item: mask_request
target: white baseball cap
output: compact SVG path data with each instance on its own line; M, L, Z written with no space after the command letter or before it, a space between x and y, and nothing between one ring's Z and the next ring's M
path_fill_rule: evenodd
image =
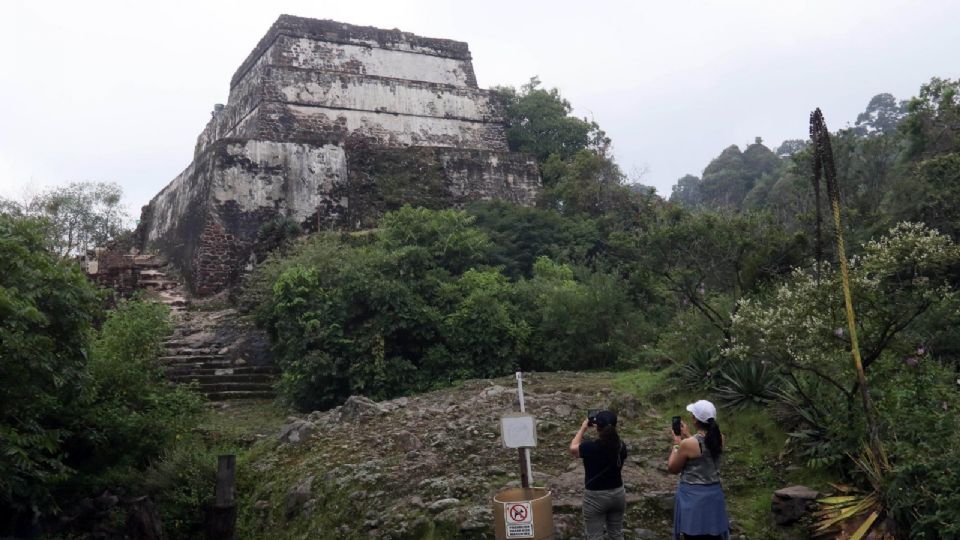
M700 400L686 406L686 410L693 414L694 417L698 420L705 423L711 418L716 418L717 411L715 406L710 401L704 400Z

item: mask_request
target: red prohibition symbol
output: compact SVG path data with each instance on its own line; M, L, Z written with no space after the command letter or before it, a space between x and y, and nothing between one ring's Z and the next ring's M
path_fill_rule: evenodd
M514 521L519 522L525 521L527 518L527 508L522 505L514 505L509 509L511 519Z

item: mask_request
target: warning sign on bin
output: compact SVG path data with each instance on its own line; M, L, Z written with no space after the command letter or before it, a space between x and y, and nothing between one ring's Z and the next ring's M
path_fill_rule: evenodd
M512 502L504 503L506 538L534 538L532 504L528 501L522 502Z

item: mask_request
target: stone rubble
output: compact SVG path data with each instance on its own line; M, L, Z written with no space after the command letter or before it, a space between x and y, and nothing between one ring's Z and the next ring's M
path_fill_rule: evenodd
M340 407L289 419L277 435L278 443L306 459L301 477L316 476L310 498L320 498L342 492L362 507L379 509L376 519L364 519L370 538L398 538L399 531L413 531L427 521L454 528L467 538L491 537L492 495L504 488L519 485L517 450L503 448L499 429L500 415L517 410L517 392L508 379L468 381L456 388L380 402L353 395ZM569 455L567 448L587 409L631 402L627 397L600 385L590 374L525 374L525 400L528 412L537 418L539 446L531 451L535 484L551 489L558 538L581 538L582 532L581 509L583 474L582 463ZM665 442L639 439L635 426L646 410L635 402L621 412L621 432L632 456L623 471L628 494L627 538L664 538L672 523L672 502L677 478L666 473L662 452ZM299 480L288 486L288 508L305 506L303 484ZM272 463L254 464L256 468L269 473Z

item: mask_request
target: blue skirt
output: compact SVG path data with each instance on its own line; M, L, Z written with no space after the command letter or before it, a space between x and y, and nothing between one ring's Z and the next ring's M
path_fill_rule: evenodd
M729 539L729 520L726 509L724 495L720 483L704 485L679 482L675 499L674 524L674 540L681 540L681 534L694 535L718 535L725 539Z

